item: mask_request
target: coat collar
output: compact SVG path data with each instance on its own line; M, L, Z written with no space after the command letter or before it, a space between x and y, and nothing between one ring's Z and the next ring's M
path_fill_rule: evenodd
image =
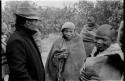
M109 48L108 48L104 51L97 55L97 58L99 56L110 55L119 54L122 60L124 60L124 56L120 46L118 43L113 43L115 44L111 44Z
M33 30L30 29L20 25L16 25L16 30L18 31L22 31L26 33L26 34L30 36L34 35L37 31Z

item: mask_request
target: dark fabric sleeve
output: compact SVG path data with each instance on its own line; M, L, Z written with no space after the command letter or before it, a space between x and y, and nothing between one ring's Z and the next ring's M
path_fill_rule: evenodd
M108 64L118 70L122 73L124 72L124 62L121 58L119 54L115 53L117 54L105 55L108 56L107 64Z
M20 40L14 40L10 42L9 42L7 46L7 57L10 70L10 79L16 81L32 81L32 79L28 73L26 66L26 59L25 46L24 42Z
M54 44L53 44L48 56L48 58L46 64L46 74L48 79L52 81L56 81L57 77L57 69L53 62L53 56L56 49Z

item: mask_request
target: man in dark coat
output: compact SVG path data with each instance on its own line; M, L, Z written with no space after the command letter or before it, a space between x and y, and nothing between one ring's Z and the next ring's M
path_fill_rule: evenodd
M21 6L17 9L19 9L16 13L16 30L11 36L7 43L7 47L6 52L7 50L7 56L10 72L9 77L9 81L45 81L45 72L44 67L43 65L41 56L36 44L32 36L36 33L35 29L37 24L38 19L39 19L36 12L34 8L23 6Z

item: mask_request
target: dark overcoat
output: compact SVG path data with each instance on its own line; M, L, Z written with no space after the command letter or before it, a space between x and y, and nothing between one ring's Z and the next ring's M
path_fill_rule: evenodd
M7 43L7 57L10 70L9 79L9 81L45 81L45 72L40 53L32 36L32 35L36 33L36 31L33 31L29 29L22 26L18 26L15 31L10 38Z

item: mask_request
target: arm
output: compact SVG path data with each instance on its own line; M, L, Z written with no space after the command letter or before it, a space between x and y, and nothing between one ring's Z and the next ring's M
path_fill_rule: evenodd
M91 31L88 31L86 27L88 25L85 25L80 33L80 35L84 42L94 42L94 36L89 32Z
M61 40L56 40L53 44L49 53L46 64L46 71L47 79L54 81L56 81L58 72L58 66L57 68L58 62L58 60L54 58L55 54L56 51L60 49L60 41L63 41Z
M48 55L45 68L46 68L46 76L47 80L50 80L55 81L57 78L56 73L57 75L57 69L54 64L53 61L53 57L54 53L57 48L55 44L55 42L54 42Z
M7 46L7 57L10 70L11 79L12 78L14 79L12 80L19 81L33 81L29 74L28 73L26 66L26 57L25 48L25 44L20 40L14 40L10 42L9 42Z

